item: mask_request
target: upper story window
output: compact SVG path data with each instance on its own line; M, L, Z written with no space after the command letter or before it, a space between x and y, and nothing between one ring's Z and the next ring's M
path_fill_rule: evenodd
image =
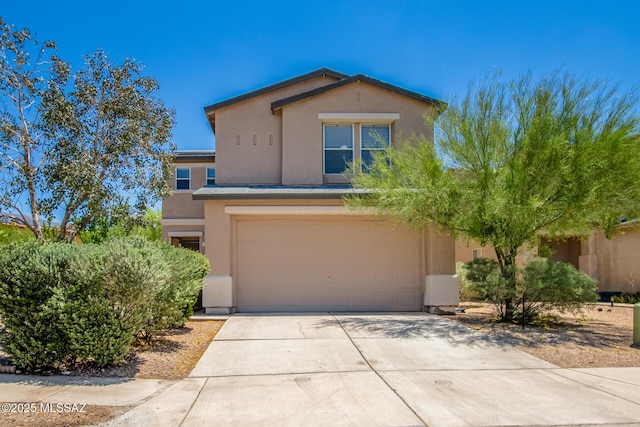
M347 170L349 163L353 162L353 125L349 124L324 124L324 174L342 174Z
M189 190L191 187L190 183L191 181L191 173L190 168L176 168L176 190Z
M384 151L390 147L390 125L363 124L361 127L361 162L363 170L367 168L372 164L374 153Z
M209 186L215 185L215 168L207 168L206 171L206 185Z

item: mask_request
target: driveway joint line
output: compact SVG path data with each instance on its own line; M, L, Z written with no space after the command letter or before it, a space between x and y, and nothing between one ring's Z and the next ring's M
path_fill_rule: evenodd
M598 375L598 374L590 371L593 369L599 369L597 368L561 368L559 369L571 371L604 379L611 381L619 382L620 383L634 386L638 386L638 384L631 382L619 379L614 378L610 378L602 375Z
M197 376L191 376L187 378L226 378L249 377L272 377L276 376L297 375L306 375L329 374L358 373L367 373L373 370L362 369L364 370L340 370L322 371L300 372L289 372L271 373L249 374L239 374L219 375Z
M364 355L361 350L351 337L338 318L332 313L330 313L349 339L351 343L355 348L358 352L362 358L367 364L371 370L405 405L416 417L418 419L422 422L424 426L430 426L412 407L403 397L399 395L397 391L389 384L371 364L367 358Z
M199 390L196 396L193 400L189 406L189 407L181 421L179 425L181 427L183 426L193 408L195 404L198 400L199 399L203 389L206 387L208 381L208 377L198 377L201 378L206 378ZM189 378L191 377L186 377Z
M543 371L566 370L562 368L553 368L531 367L523 367L521 368L467 368L449 369L445 368L423 369L379 369L376 371L383 372L501 372L510 371L508 372L517 371Z
M304 338L306 337L298 338L294 337L290 338L282 338L279 337L275 338L231 338L227 339L223 338L224 339L214 340L217 342L224 342L253 341L280 341L307 340L305 341L314 340L345 340L345 337L336 337Z
M564 379L590 388L593 390L613 397L633 404L640 407L640 403L637 402L618 395L612 392L604 390L599 387L590 385L576 379L567 377L560 374L556 372L549 372ZM596 375L588 374L596 377L605 379L613 381L616 381L605 377L598 376ZM627 383L622 381L617 381L622 383L630 385L637 385L635 384ZM574 369L565 369L570 370L580 373L581 372Z

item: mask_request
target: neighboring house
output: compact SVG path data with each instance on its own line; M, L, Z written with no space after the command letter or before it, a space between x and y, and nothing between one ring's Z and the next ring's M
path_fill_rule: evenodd
M23 222L26 221L29 225L33 225L33 218L30 214L23 217L17 214L6 212L0 212L0 227L8 227L4 230L8 230L10 226L18 230L19 230L32 238L36 238L29 227ZM45 221L41 223L44 231L50 231L54 230L53 233L57 237L61 224L58 222L47 222ZM67 229L65 233L67 237L72 233L74 233L73 241L79 245L82 241L79 235L75 233L75 229Z
M180 152L176 160L176 174L172 181L175 194L163 202L163 234L165 238L196 241L211 263L211 274L204 279L203 304L207 312L266 311L410 311L446 309L458 304L458 284L455 276L455 251L453 238L429 226L419 231L410 231L370 212L347 210L342 197L352 192L345 170L350 161L369 161L373 152L395 144L400 138L422 133L432 140L434 130L425 128L424 113L440 106L440 101L361 75L350 76L327 69L321 69L208 106L205 112L216 138L216 153ZM215 185L205 185L205 171L215 167Z
M637 221L620 224L620 233L614 235L611 239L607 239L602 231L594 231L586 238L581 241L577 241L579 262L580 269L599 281L599 291L608 293L625 292L634 293L640 291L640 232Z
M175 168L169 184L173 191L171 198L163 200L162 207L162 222L163 239L171 241L172 244L181 246L204 253L204 233L205 229L204 212L204 202L193 200L192 194L196 190L206 186L215 185L215 150L201 150L199 151L180 151L174 160Z
M618 230L611 239L607 239L602 231L594 230L587 236L581 237L569 237L562 239L551 239L541 236L541 243L550 248L552 253L550 260L569 263L598 281L598 289L606 300L610 294L625 292L633 293L640 291L640 235L638 222L620 223ZM478 257L496 258L495 252L492 247L481 247L477 242L458 240L456 244L456 262L466 262ZM519 259L524 260L536 255L537 249L533 248L521 255Z

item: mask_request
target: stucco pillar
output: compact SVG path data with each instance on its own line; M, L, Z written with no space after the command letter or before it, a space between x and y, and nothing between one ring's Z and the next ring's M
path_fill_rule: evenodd
M593 231L592 231L587 238L581 242L581 249L579 259L578 257L579 270L587 274L592 278L597 279L597 268L596 241L597 237Z
M207 314L223 314L235 312L233 279L231 273L231 220L229 215L224 212L225 203L221 201L205 201L205 240L207 244L205 248L205 255L209 260L211 268L211 273L204 278L205 286L203 290L203 306Z
M425 227L424 234L425 280L424 309L429 312L442 314L455 312L455 308L459 303L459 282L455 272L455 241L452 235L446 230L439 230L434 226Z

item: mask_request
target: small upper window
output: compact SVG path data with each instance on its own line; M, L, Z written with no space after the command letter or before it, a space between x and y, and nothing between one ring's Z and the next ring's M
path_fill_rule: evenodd
M342 174L347 170L348 166L353 160L353 129L351 124L346 125L338 124L326 124L324 127L324 174Z
M363 169L370 167L373 161L374 153L386 150L390 147L390 125L362 125L361 127L361 161Z
M207 168L206 173L206 185L209 186L215 185L215 168Z
M190 190L190 168L176 168L176 190Z

